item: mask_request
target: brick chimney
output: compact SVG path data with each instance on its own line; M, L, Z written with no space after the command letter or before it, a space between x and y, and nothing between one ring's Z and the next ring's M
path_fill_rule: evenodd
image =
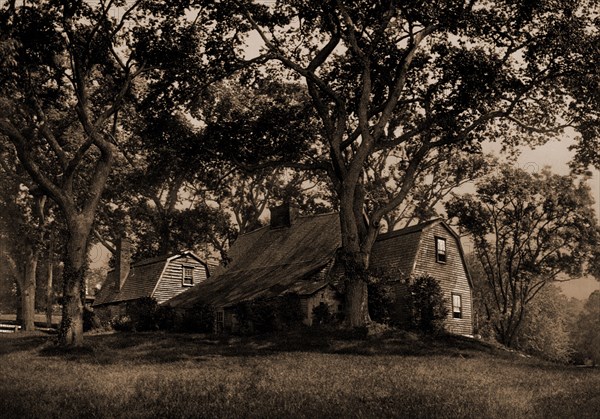
M126 238L121 238L117 243L116 249L117 253L116 255L115 274L115 284L117 289L121 289L129 273L130 267L130 262L131 246L130 241Z
M290 227L298 216L298 209L292 206L289 202L285 202L283 205L270 208L271 217L270 224L271 229L275 229L279 228Z

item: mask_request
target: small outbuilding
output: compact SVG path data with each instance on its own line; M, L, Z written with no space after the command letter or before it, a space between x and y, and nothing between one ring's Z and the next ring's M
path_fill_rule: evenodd
M108 272L107 277L102 287L98 292L92 306L96 313L112 317L123 314L127 303L147 297L154 298L158 304L162 304L181 293L207 280L209 273L208 265L192 252L186 251L178 254L159 256L130 263L130 243L124 239L117 244L116 268Z

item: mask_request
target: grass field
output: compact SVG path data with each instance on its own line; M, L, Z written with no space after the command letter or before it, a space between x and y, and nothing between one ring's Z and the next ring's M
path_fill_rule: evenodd
M152 334L113 334L86 336L86 347L75 352L65 352L55 349L49 335L33 334L0 335L0 416L36 418L65 417L165 417L364 417L597 418L600 412L600 370L558 365L528 358L464 338L448 338L436 341L424 341L408 335L372 340L344 340L304 334L256 338L209 339L200 335Z

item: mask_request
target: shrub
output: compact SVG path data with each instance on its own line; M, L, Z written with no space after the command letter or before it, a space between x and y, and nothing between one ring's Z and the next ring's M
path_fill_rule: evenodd
M158 330L157 314L158 310L158 305L155 299L149 297L145 297L140 299L129 302L126 307L126 316L131 320L132 330L139 331L145 331Z
M326 325L332 323L334 320L334 316L330 312L329 305L322 302L319 305L314 307L312 311L313 324L318 325Z
M234 307L234 313L238 322L239 328L238 332L244 334L259 333L264 333L291 329L301 324L302 318L302 314L300 302L300 298L294 294L287 294L280 297L265 299L259 299L240 303Z
M210 305L202 303L197 303L191 308L186 310L181 321L180 327L183 331L205 333L213 333L215 324L215 308Z
M92 310L88 307L84 307L83 316L83 327L84 331L89 331L93 329L101 328L101 323L99 319Z
M133 324L131 318L124 314L116 317L111 321L111 325L114 330L121 331L131 331L134 329Z
M177 329L180 325L181 321L174 308L167 306L158 306L156 313L156 322L158 329L163 330L172 331Z
M374 279L368 285L368 305L370 318L377 323L386 324L391 324L393 321L393 315L396 298L393 286L378 279Z
M414 279L408 286L408 303L411 319L411 326L415 329L422 332L430 334L435 334L443 332L444 328L444 324L448 314L448 310L440 284L436 279L428 275L423 275Z

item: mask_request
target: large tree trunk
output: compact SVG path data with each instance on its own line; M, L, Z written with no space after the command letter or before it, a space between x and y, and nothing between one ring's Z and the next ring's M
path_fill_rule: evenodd
M346 306L346 324L351 328L366 326L370 321L368 309L368 302L367 283L364 279L356 278L346 280L346 296L345 300Z
M83 345L83 310L84 306L83 301L85 289L84 284L87 265L87 240L89 233L85 235L85 228L80 228L78 233L71 233L67 243L67 257L65 258L63 274L63 287L62 318L59 333L59 344L64 347L78 347Z
M36 252L31 252L26 257L24 273L22 283L20 288L21 292L21 326L23 331L35 331L35 301L36 279L36 275L38 256Z
M362 216L362 211L357 210L358 206L363 207L359 201L361 197L357 197L356 193L346 193L342 191L340 203L340 216L342 240L342 260L344 269L346 294L345 299L345 318L346 326L350 328L367 326L370 322L368 307L368 293L367 288L370 247L365 253L361 241L366 239L366 230Z

